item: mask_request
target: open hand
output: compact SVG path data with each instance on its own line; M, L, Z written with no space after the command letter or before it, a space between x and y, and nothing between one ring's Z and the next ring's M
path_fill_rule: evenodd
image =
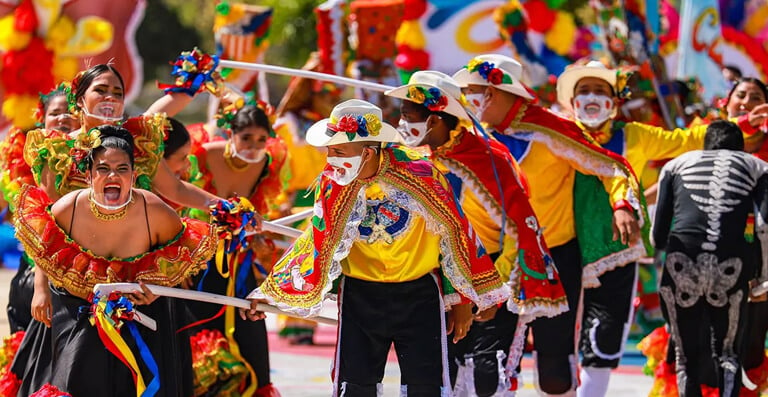
M466 336L473 321L472 304L466 304L454 305L448 315L447 328L446 332L449 334L453 333L454 335L453 342L456 343Z
M633 212L625 208L620 208L614 211L613 222L613 240L621 239L622 244L632 245L640 238L640 228L638 222L633 213Z

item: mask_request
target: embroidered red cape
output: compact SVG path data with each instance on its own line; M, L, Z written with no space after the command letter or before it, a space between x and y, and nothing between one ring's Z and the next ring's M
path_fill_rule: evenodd
M490 259L476 243L476 237L459 208L445 177L430 163L415 153L394 147L382 149L382 161L377 175L369 180L357 179L348 185L340 186L327 177L322 175L315 194L315 209L312 224L277 263L268 277L252 296L264 297L285 310L304 316L316 315L321 308L324 295L330 291L333 282L341 273L340 261L345 258L359 233L357 229L365 213L365 186L373 182L393 187L405 193L426 209L430 222L434 222L441 227L442 244L447 250L440 263L443 276L450 285L443 285L447 304L455 304L464 299L474 302L481 310L507 300L509 296L508 288L503 284Z
M542 235L542 229L528 199L516 162L506 147L496 140L486 140L462 127L462 131L453 141L434 153L436 159L446 165L450 171L461 179L483 204L490 217L501 227L505 223L504 229L508 236L512 237L516 235L518 258L501 258L497 260L513 260L509 283L512 291L509 308L514 312L532 319L541 316L554 316L568 310L566 295L556 270L551 264L552 259ZM547 263L553 276L551 282L548 278ZM492 169L496 168L496 176Z
M130 258L108 258L97 256L73 241L58 225L49 211L51 202L41 189L27 185L21 191L17 205L18 212L15 219L16 235L35 264L46 272L51 282L58 287L65 287L70 293L87 298L96 283L129 282L141 281L162 286L173 286L207 266L206 262L214 254L217 244L217 236L211 224L185 218L183 230L172 240L162 246L144 254Z

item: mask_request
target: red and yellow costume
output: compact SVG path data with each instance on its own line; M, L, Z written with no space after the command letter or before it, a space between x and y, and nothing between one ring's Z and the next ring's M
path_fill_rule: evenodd
M397 201L399 206L419 216L429 232L419 239L439 239L439 250L424 250L426 243L420 245L415 236L401 235L412 243L407 250L440 259L431 266L439 266L443 279L443 291L446 307L469 301L473 302L482 310L508 298L508 292L503 285L489 258L472 237L474 233L455 202L448 182L434 166L415 153L397 148L382 149L381 160L375 184L358 179L345 186L336 184L326 177L322 177L315 193L315 210L311 226L296 241L283 258L278 261L265 281L251 296L262 296L285 310L305 317L319 314L325 295L331 291L333 281L343 273L350 272L356 277L372 277L378 280L403 281L417 274L406 273L388 274L385 266L367 270L376 274L364 275L359 267L357 250L372 250L355 242L366 227L374 241L380 238L388 240L387 230L379 230L381 225L366 219L366 195L374 197L380 194ZM421 267L419 277L433 270Z
M48 167L55 177L55 189L61 195L80 189L88 187L85 177L84 163L80 161L87 153L87 144L95 138L95 134L85 131L83 127L79 132L72 134L67 134L56 131L49 131L42 129L28 131L24 151L24 159L31 168L36 183L39 184L44 167ZM162 158L166 119L165 114L156 114L151 116L140 116L128 119L122 126L130 132L134 138L134 152L135 164L134 168L137 173L136 187L151 191L151 181Z
M589 236L579 240L583 261L583 284L586 288L599 286L598 277L609 270L634 262L648 253L644 243L628 246L612 240L612 221L613 209L624 207L630 208L637 214L642 227L648 229L647 215L640 203L640 186L629 163L623 158L588 141L576 124L567 121L538 106L529 106L524 99L518 99L511 108L503 123L494 129L499 132L494 135L508 148L523 170L530 184L531 205L544 226L544 237L550 247L562 245L578 236Z

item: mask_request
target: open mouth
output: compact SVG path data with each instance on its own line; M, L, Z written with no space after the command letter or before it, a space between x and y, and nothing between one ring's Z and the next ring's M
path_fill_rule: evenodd
M103 193L104 191L104 198L107 204L114 204L119 202L121 191L121 186L116 183L109 183L104 186Z
M601 109L600 105L596 103L589 103L584 106L584 111L586 115L591 116L596 116L600 113Z

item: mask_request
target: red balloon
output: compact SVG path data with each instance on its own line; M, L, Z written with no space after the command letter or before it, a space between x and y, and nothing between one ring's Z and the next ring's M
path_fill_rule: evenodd
M528 25L532 30L543 33L550 29L554 22L556 12L550 9L546 2L539 0L529 0L522 4L528 16Z
M422 50L413 50L409 49L408 51L400 52L395 59L395 66L401 69L410 71L413 70L424 70L429 68L429 54Z
M404 0L404 11L403 20L414 20L419 18L426 12L427 6L427 0Z

